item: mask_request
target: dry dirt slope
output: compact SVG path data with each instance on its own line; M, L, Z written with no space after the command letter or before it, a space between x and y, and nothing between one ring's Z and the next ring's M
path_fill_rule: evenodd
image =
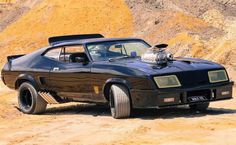
M92 33L101 33L107 36L119 37L124 36L129 36L133 34L132 16L127 5L121 0L93 0L89 1L85 0L69 0L65 1L51 0L44 0L23 16L14 23L8 26L5 30L0 33L0 45L2 52L2 57L0 57L0 63L3 63L5 57L10 54L27 53L32 51L40 47L47 45L47 37L55 35L71 34Z
M3 54L0 58L0 63L3 63L5 56L14 53L26 53L36 49L47 44L46 38L53 35L100 32L109 37L118 37L135 36L144 38L153 44L158 43L166 43L170 44L170 50L177 55L200 57L219 62L231 66L235 66L236 58L235 50L236 28L236 4L235 0L195 0L187 2L179 0L125 0L125 2L121 0L91 0L93 1L80 0L59 1L39 0L35 1L27 0L18 1L17 5L22 9L32 10L25 14L18 20L0 33L0 46L3 50Z
M189 1L177 0L126 0L132 12L134 19L135 36L146 38L148 40L153 44L158 43L168 43L170 46L170 51L174 52L177 55L200 57L230 65L235 65L236 61L236 56L235 52L236 48L236 0L193 0Z
M218 62L226 66L230 73L230 77L234 80L236 80L236 12L236 0L194 0L190 1L174 0L126 0L126 1L133 15L134 29L134 36L144 38L153 44L161 43L165 43L169 44L169 51L173 52L175 56L198 57Z
M21 16L29 11L34 6L38 4L41 0L7 0L0 0L0 32L2 31L8 26L16 21L21 18ZM6 2L7 1L9 2Z

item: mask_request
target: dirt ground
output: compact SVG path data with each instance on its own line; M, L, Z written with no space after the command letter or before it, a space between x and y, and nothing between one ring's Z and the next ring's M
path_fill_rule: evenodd
M166 145L171 144L187 145L202 144L219 144L230 145L235 144L236 128L236 99L220 102L211 103L209 111L203 112L190 111L187 107L172 108L157 110L158 109L135 110L135 117L128 119L113 119L110 115L108 107L85 104L74 103L59 105L50 105L44 115L25 115L18 111L16 97L17 93L4 87L2 83L0 83L0 144L7 144L11 145L20 144L61 144L65 145L76 144L125 144L162 144Z

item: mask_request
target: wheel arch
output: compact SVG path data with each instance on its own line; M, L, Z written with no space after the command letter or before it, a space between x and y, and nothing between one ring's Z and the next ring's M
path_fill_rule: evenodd
M128 90L130 96L130 90L132 87L132 85L127 80L120 78L111 78L107 80L103 88L103 90L104 96L107 101L109 101L109 93L110 89L113 84L119 84L125 86Z
M38 86L35 79L33 79L35 78L28 74L20 74L17 78L15 84L15 89L18 89L22 83L27 82L32 83L30 84L34 86L37 91L38 87Z

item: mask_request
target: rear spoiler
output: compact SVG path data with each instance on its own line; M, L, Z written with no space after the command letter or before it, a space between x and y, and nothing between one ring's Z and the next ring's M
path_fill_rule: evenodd
M15 55L7 56L7 61L10 62L10 61L23 56L26 54L22 54L20 55Z
M49 44L53 46L53 45L67 41L79 40L86 39L100 38L104 38L104 36L100 34L82 34L80 35L70 35L58 36L50 37L48 40Z
M8 66L9 70L11 70L12 64L12 60L16 59L25 55L26 54L21 54L23 55L15 55L7 56Z

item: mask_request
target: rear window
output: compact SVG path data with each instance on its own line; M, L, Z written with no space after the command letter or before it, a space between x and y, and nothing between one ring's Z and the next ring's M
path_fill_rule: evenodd
M55 49L49 50L49 51L45 53L47 54L44 54L44 56L52 59L59 60L59 56L61 52L61 48L57 48Z

